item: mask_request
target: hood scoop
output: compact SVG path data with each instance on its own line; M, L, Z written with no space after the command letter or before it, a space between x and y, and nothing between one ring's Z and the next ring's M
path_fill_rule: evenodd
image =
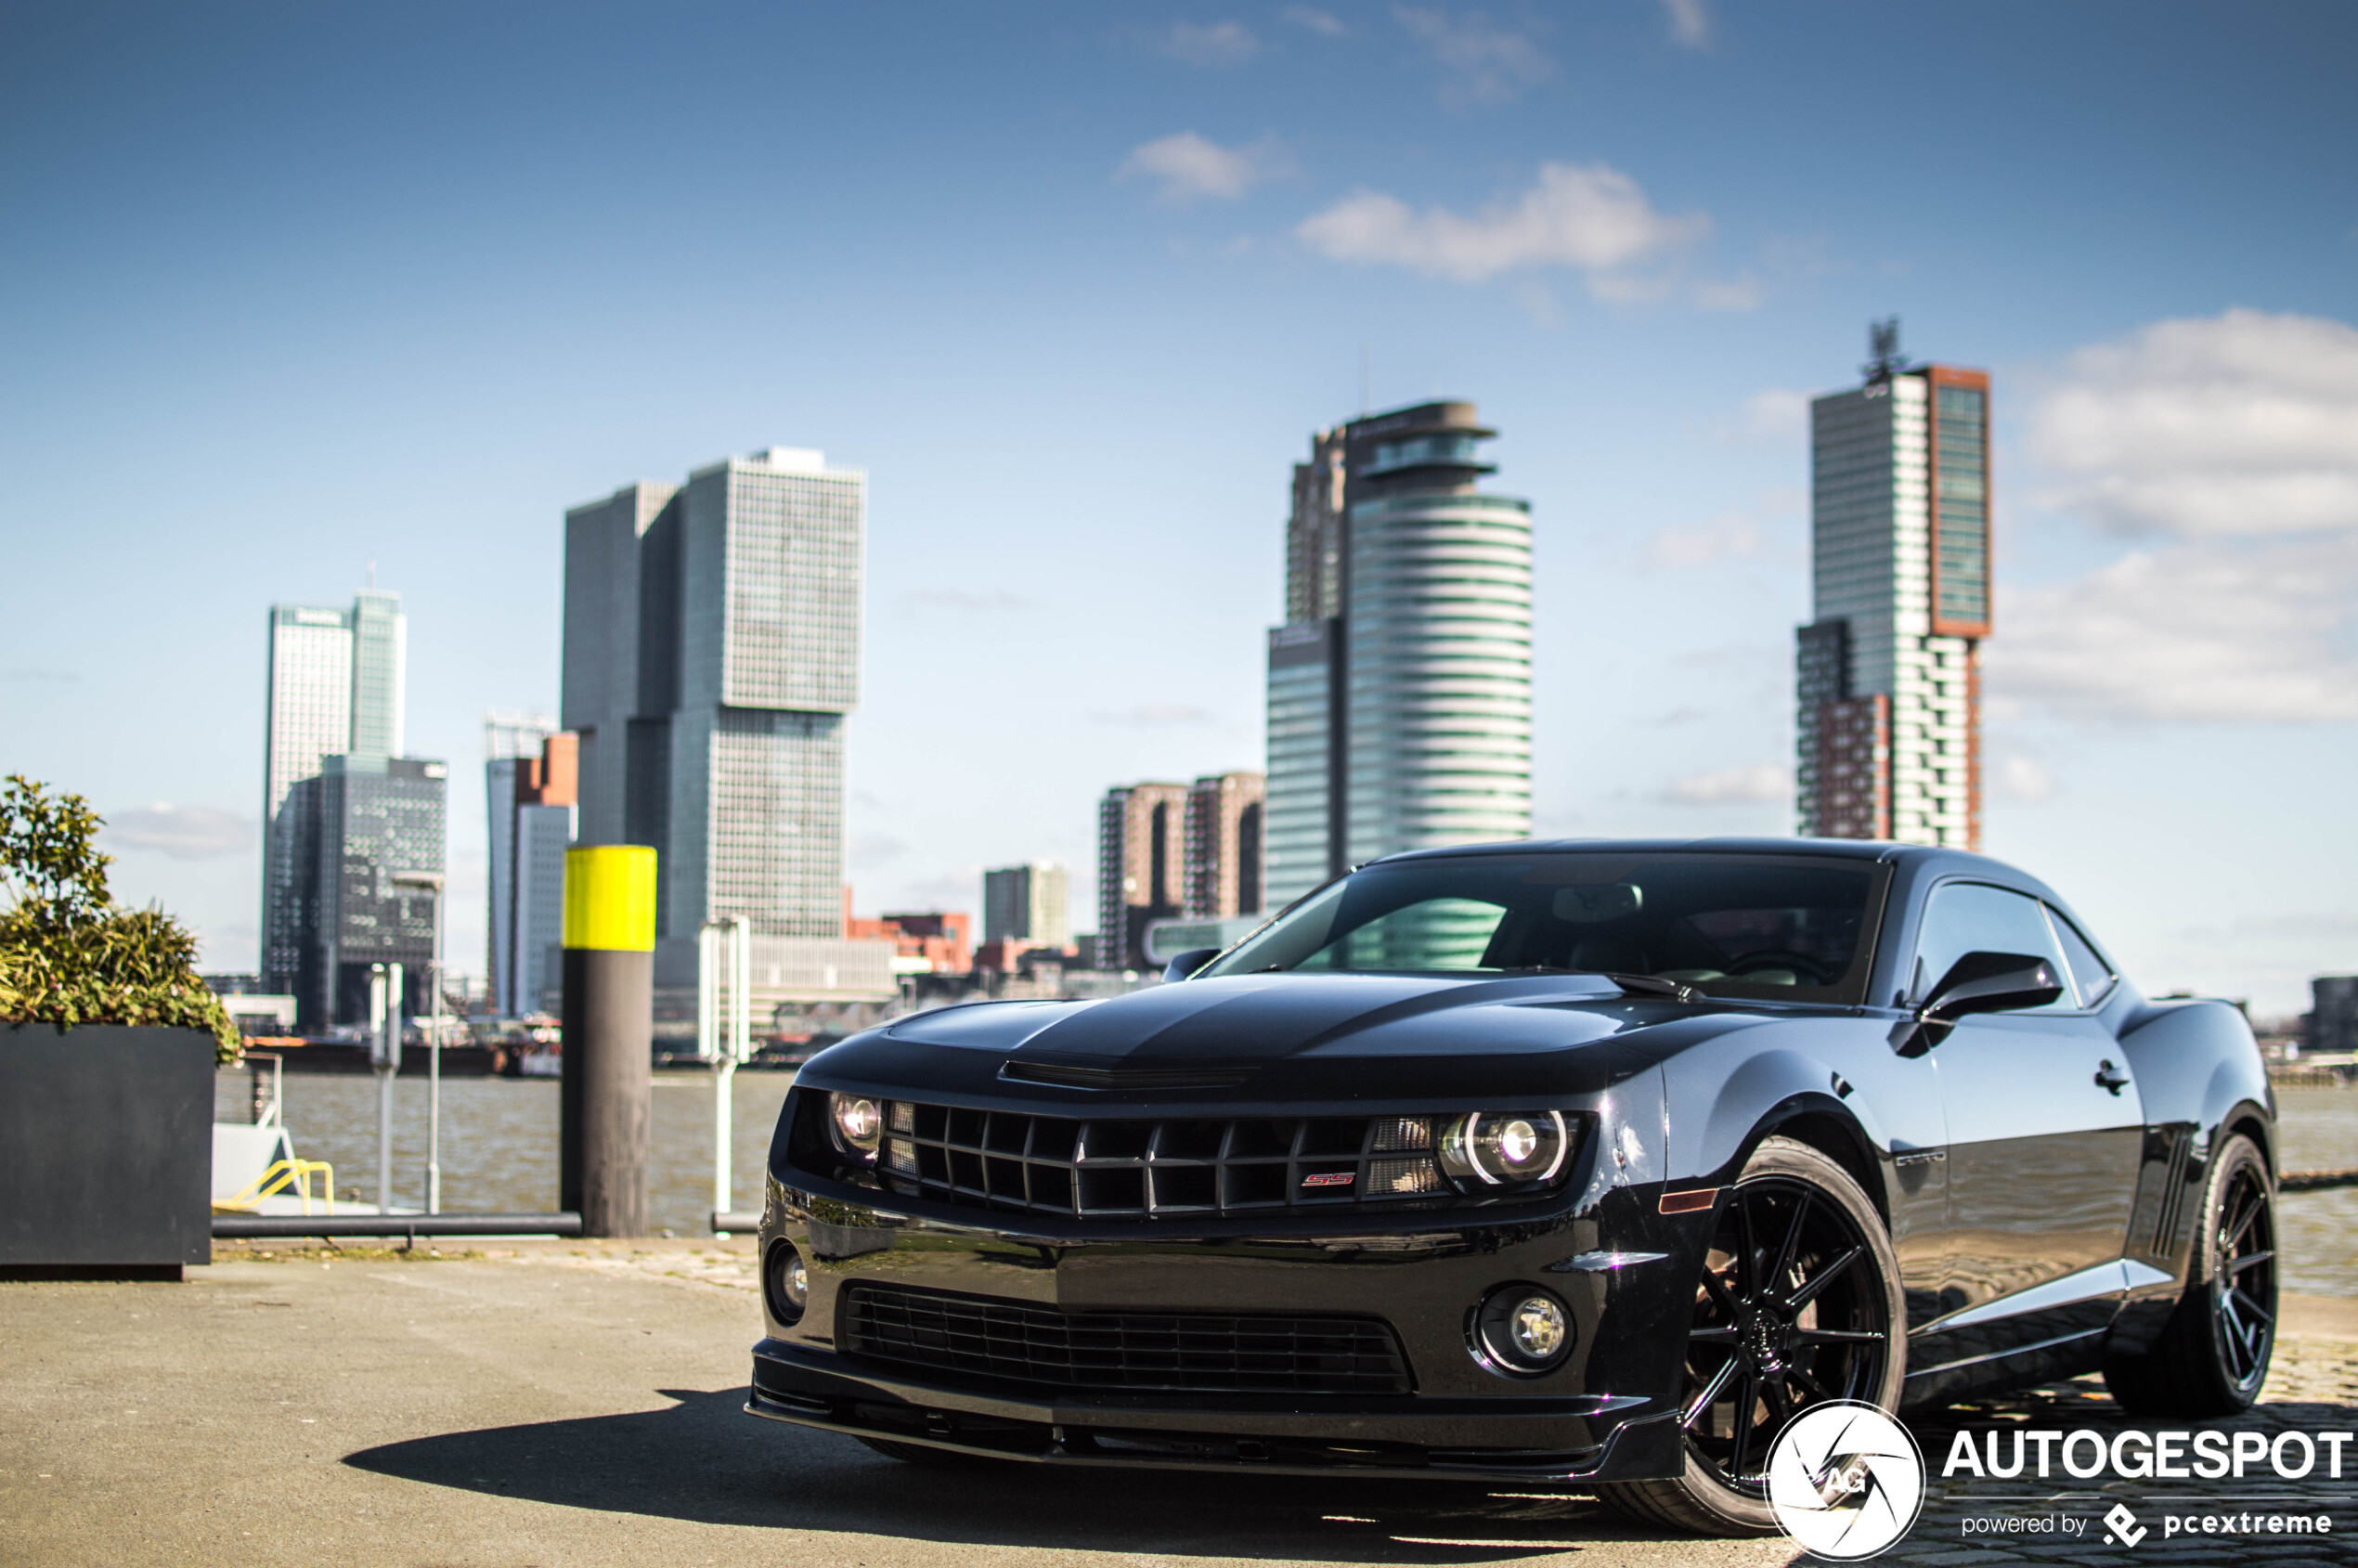
M1028 1056L1005 1060L997 1076L1003 1081L1095 1091L1194 1088L1232 1088L1244 1084L1253 1074L1255 1068L1230 1063L1162 1058L1146 1063L1107 1063L1103 1057L1075 1059L1041 1056Z

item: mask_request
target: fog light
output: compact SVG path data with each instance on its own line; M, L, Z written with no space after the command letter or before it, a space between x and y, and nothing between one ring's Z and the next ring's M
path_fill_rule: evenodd
M1543 1374L1561 1364L1573 1347L1575 1337L1574 1326L1564 1303L1549 1291L1528 1285L1508 1285L1489 1293L1473 1315L1471 1350L1487 1369L1504 1376L1526 1377Z
M1518 1351L1533 1362L1543 1363L1553 1360L1564 1347L1570 1328L1561 1304L1544 1296L1529 1296L1516 1303L1509 1317L1509 1332Z
M764 1267L764 1292L771 1318L787 1327L798 1322L807 1308L809 1289L807 1267L797 1250L791 1243L781 1241L770 1250Z

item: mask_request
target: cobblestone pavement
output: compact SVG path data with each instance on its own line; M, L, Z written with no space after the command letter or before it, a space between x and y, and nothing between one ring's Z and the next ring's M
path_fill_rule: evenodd
M1613 1517L1591 1497L1543 1489L1254 1476L1044 1472L1027 1467L923 1472L832 1435L751 1420L740 1414L756 1286L751 1238L457 1244L405 1257L387 1248L225 1249L186 1286L0 1284L0 1562L184 1567L188 1562L602 1564L862 1563L867 1568L1079 1568L1143 1563L1565 1563L1777 1568L1807 1562L1783 1539L1699 1542ZM1937 1481L1955 1431L2090 1428L2108 1437L2129 1424L2094 1381L2082 1380L1911 1423L1937 1475L1923 1519L1885 1560L1910 1563L2358 1562L2358 1445L2339 1482L2178 1484L2197 1510L2327 1511L2338 1533L2310 1538L2165 1536L2165 1494L2149 1483ZM2263 1405L2231 1432L2358 1429L2358 1301L2288 1300L2286 1328ZM1965 1534L1967 1518L2068 1518L2082 1528L2072 1537ZM2117 1503L2137 1514L2138 1545L2106 1541L2101 1517Z
M2322 1448L2314 1471L2302 1481L2281 1481L2264 1461L2253 1461L2248 1480L2130 1481L2074 1480L2055 1462L2049 1479L1939 1479L1944 1463L1961 1430L1984 1445L1992 1428L2001 1433L2001 1453L2011 1459L2012 1429L2092 1430L2109 1443L2118 1432L2185 1430L2195 1423L2131 1420L2106 1394L2101 1380L2091 1376L1911 1421L1930 1471L1924 1512L1909 1536L1880 1561L1955 1566L2061 1562L2132 1568L2137 1563L2358 1563L2358 1442L2344 1448L2340 1480L2329 1478ZM2358 1431L2358 1338L2334 1333L2289 1334L2279 1341L2261 1401L2245 1419L2210 1424L2230 1433L2257 1432L2270 1441L2285 1432ZM2267 1515L2326 1516L2333 1532L2308 1536L2267 1533ZM2198 1522L2203 1515L2261 1515L2257 1531L2205 1535ZM2346 1319L2358 1330L2358 1303L2319 1303L2310 1315ZM2016 1519L2052 1526L2037 1533L1998 1533L1989 1523ZM2134 1516L2109 1533L2104 1517L2118 1505ZM2172 1536L2168 1521L2191 1516L2198 1523Z
M1885 1555L1886 1561L1931 1564L2208 1562L2358 1563L2358 1443L2346 1449L2342 1481L2331 1480L2323 1462L2306 1482L2280 1483L2267 1468L2244 1488L2233 1483L2076 1482L2054 1464L2049 1483L1963 1479L1943 1484L1937 1475L1958 1431L2087 1428L2110 1438L2122 1430L2168 1431L2174 1423L2131 1420L2109 1399L2099 1378L2090 1377L1946 1411L1911 1422L1934 1473L1923 1515L1909 1538ZM2261 1403L2248 1419L2219 1424L2227 1432L2358 1431L2358 1304L2309 1301L2304 1320L2279 1341ZM615 1244L539 1255L568 1265L724 1291L755 1292L758 1280L749 1240L624 1249ZM1593 1503L1576 1497L1489 1497L1447 1511L1450 1517L1523 1534L1526 1547L1551 1523L1572 1533L1599 1521ZM2241 1536L2165 1535L2164 1509L2180 1516L2252 1512L2326 1514L2346 1536ZM2055 1534L1993 1534L1965 1523L2015 1517L2056 1522ZM2107 1533L2103 1516L2118 1503L2139 1517L2121 1532L2146 1531L2132 1548ZM2066 1517L2083 1527L2075 1538L2061 1535Z

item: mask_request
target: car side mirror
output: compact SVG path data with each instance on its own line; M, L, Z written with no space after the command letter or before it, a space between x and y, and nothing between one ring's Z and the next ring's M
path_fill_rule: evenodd
M1173 957L1166 964L1162 977L1165 982L1175 982L1186 979L1218 955L1221 950L1214 947L1184 951Z
M2055 965L2050 960L2025 954L1976 951L1962 956L1934 988L1931 999L1920 1007L1918 1017L1925 1021L1949 1022L1967 1015L2047 1005L2064 995L2064 987Z

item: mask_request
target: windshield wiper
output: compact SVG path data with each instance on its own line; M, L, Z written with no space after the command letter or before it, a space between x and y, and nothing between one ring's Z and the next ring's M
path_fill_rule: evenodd
M1701 993L1689 985L1659 977L1607 972L1600 977L1616 985L1626 994L1643 994L1665 996L1682 1003L1691 1003L1702 1000Z
M1500 969L1501 974L1528 975L1534 974L1575 975L1595 974L1617 986L1626 994L1660 995L1684 1003L1703 1001L1702 993L1686 984L1659 977L1588 970L1559 965L1532 965L1505 966Z

